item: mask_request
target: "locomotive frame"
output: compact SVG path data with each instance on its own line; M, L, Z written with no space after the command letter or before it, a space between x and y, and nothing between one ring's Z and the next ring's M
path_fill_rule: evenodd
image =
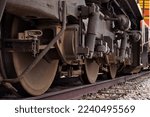
M1 73L0 84L2 86L16 90L20 95L34 95L32 96L40 95L47 91L56 77L80 77L83 83L92 83L96 82L99 73L105 74L110 78L115 78L117 74L135 73L139 72L144 67L149 66L150 61L149 58L149 45L142 41L144 40L149 43L148 33L141 32L148 29L146 27L141 30L140 23L143 18L139 8L135 0L61 0L1 0L0 3L1 44L0 57L0 69Z

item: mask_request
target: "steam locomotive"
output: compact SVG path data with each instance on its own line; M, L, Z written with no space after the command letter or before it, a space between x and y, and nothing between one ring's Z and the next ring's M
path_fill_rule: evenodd
M36 96L45 93L57 77L66 77L64 78L76 77L80 78L84 84L91 83L95 83L100 74L106 74L110 78L115 78L117 74L134 73L138 73L143 68L149 66L150 60L148 28L143 21L143 17L136 0L0 0L0 67L0 90L7 88L14 90L19 94L24 96L29 95Z

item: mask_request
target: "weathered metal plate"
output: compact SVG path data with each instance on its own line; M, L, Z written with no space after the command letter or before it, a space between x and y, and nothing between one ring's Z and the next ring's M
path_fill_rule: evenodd
M49 17L53 19L58 18L58 0L8 0L6 7L7 11L12 13L16 15L30 17L46 18Z
M59 17L60 13L58 13L62 10L59 8L60 2L63 0L8 0L6 7L7 11L11 13L19 16L28 17L35 18L33 17L38 18L44 18L59 19ZM85 4L84 0L65 0L67 4L67 15L72 15L76 17L77 17L78 14L77 9L78 11L78 6L81 5L85 5Z

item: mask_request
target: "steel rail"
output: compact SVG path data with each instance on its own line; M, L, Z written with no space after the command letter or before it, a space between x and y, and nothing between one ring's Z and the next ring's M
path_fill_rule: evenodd
M94 84L80 86L78 87L67 89L60 91L47 93L43 95L35 97L23 98L23 100L61 100L78 99L82 96L90 93L95 93L99 90L106 88L108 88L112 86L117 85L119 83L123 83L129 80L138 78L143 76L146 75L150 74L150 71L145 71L147 72L144 72L136 74L124 76L116 78L116 79L104 81L98 82Z

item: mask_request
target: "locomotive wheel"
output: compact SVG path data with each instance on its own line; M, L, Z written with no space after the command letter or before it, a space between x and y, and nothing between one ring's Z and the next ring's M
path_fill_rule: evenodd
M20 82L25 91L32 95L40 95L44 93L49 88L53 81L57 70L58 64L58 60L52 60L49 64L46 60L42 59L28 74L24 76L24 77ZM13 61L15 69L17 75L21 74L26 68L29 64L31 64L34 59L31 54L27 53L13 53Z
M111 64L109 65L109 69L108 76L112 79L114 79L116 77L117 71L117 65L115 64Z
M84 70L83 68L84 72L82 76L81 75L83 83L88 84L97 82L96 81L98 76L99 70L99 65L97 64L95 60L90 59L86 59L85 61Z
M53 59L49 62L47 61L43 58L30 72L23 76L25 77L18 82L18 83L12 85L18 90L18 92L19 94L24 96L31 95L35 96L40 95L47 91L48 89L51 85L53 81L56 74L57 69L59 61L60 60L55 60ZM35 58L32 55L32 53L19 52L7 53L7 52L3 54L5 62L5 66L7 75L9 79L13 77L15 77L14 78L18 76L33 62ZM12 28L10 32L11 36L11 38L16 38L17 33L20 31L20 26L21 28L23 27L22 22L16 18L15 17L12 21L12 24L10 25ZM12 75L9 74L14 74ZM8 30L7 32L9 32ZM12 64L9 64L10 63Z

